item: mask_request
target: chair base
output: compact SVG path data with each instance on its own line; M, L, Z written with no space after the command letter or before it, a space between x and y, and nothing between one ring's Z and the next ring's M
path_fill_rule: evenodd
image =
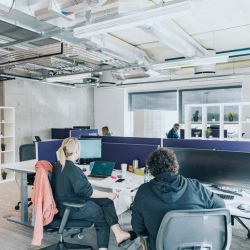
M58 243L51 246L46 247L39 250L61 250L78 249L89 249L94 250L92 246L83 245L77 244L68 243L64 242L58 242Z

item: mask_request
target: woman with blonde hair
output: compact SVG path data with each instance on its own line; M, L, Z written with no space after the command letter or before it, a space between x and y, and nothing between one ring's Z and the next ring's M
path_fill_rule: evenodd
M110 229L114 232L118 245L123 246L131 242L136 236L134 232L126 232L121 229L118 223L118 218L115 209L113 200L117 197L117 194L98 191L93 189L91 185L81 169L74 164L79 157L80 153L80 144L76 138L68 138L63 141L61 146L59 149L59 160L55 165L53 169L52 180L52 188L54 197L60 216L63 216L65 208L62 204L64 202L80 202L85 203L85 206L81 208L72 208L69 218L76 219L88 220L94 223L96 230L97 238L97 242L99 250L104 250L108 249Z

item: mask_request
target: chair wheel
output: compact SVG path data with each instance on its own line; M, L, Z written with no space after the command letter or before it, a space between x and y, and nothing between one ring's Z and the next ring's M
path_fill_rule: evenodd
M81 233L78 234L78 239L83 239L84 237L85 236Z
M19 204L18 206L17 204L15 207L15 210L19 210L20 208Z

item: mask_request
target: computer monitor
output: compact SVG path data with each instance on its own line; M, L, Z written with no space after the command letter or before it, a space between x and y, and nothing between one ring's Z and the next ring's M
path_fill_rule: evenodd
M185 177L199 180L200 182L218 184L220 185L237 187L250 189L250 153L246 152L238 152L215 150L192 149L178 148L167 148L174 151L176 155L180 168L179 173Z
M102 139L98 139L84 138L78 140L81 146L80 157L80 164L87 164L92 161L95 160L99 159L99 161L102 157Z
M81 130L90 129L90 126L73 126L73 129L80 129Z

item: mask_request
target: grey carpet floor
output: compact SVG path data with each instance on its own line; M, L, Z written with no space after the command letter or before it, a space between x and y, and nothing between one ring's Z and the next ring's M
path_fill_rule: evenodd
M50 235L44 235L44 239L41 247L37 247L31 246L31 243L33 231L32 228L27 227L11 222L7 221L7 217L11 215L16 217L20 217L20 212L14 209L16 202L20 200L20 191L18 186L15 181L7 183L0 184L0 250L34 250L54 244L58 241L58 235L54 233ZM247 238L246 234L246 230L244 229L236 222L233 228L233 238L231 248L233 250L250 250L250 239ZM94 228L84 229L84 236L83 240L66 238L64 239L68 242L92 245L97 250L96 237ZM128 211L122 215L122 218L125 231L131 229L130 220L131 213ZM118 248L113 234L111 232L109 248L111 250L121 250L124 248ZM250 221L245 221L248 226L250 229ZM32 189L29 189L30 194Z

